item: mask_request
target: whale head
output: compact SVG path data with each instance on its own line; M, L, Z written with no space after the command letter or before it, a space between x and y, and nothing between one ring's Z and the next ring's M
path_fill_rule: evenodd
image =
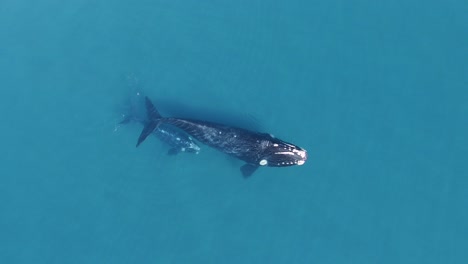
M184 151L189 152L187 153L192 153L199 154L200 150L200 147L195 143L191 137L188 138L192 141L188 142L188 145L189 146L185 147Z
M285 142L276 138L272 138L268 143L265 149L264 149L262 157L259 162L259 166L283 167L287 166L302 165L306 162L307 158L307 151L304 149L290 143Z

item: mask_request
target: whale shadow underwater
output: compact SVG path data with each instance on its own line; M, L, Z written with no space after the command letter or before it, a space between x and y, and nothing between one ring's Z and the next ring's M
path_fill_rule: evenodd
M199 142L245 162L245 164L240 168L242 175L246 178L250 177L258 168L263 166L276 167L284 167L298 165L303 165L307 159L307 151L303 148L274 137L270 134L257 132L246 129L219 123L186 118L165 117L161 116L149 98L145 96L146 115L148 119L138 139L136 146L137 147L151 134L161 125L170 125L176 127L189 135Z

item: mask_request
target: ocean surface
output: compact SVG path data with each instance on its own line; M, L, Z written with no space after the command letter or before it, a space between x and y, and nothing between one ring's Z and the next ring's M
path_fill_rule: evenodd
M104 1L100 0L57 0L33 1L1 0L0 5L0 103L1 117L0 144L0 263L78 263L331 263L468 263L468 1L438 1L253 0L221 1L167 0ZM307 149L309 156L304 166L281 168L260 168L250 179L244 179L238 169L243 163L205 146L199 154L166 155L169 147L153 136L135 149L141 125L118 126L131 86L129 77L138 80L138 87L148 95L163 114L169 116L187 116L252 127Z

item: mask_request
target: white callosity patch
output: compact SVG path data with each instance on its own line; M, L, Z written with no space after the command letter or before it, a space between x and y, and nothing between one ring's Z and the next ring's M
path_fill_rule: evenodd
M273 146L278 150L273 153L278 156L282 156L284 157L279 160L275 161L276 166L277 165L283 166L294 165L303 165L307 159L307 152L304 150L297 147L293 145L287 144L288 143L280 144L274 143Z
M292 152L298 155L301 156L302 159L306 160L307 158L307 154L306 150L302 150L295 149L291 150L294 151ZM300 164L301 165L304 163Z
M190 148L194 150L195 152L195 154L199 154L200 148L199 146L193 143L190 143Z
M271 142L267 140L262 140L260 143L260 147L262 150L267 148Z
M268 161L264 159L262 159L259 163L259 165L264 166L268 164Z

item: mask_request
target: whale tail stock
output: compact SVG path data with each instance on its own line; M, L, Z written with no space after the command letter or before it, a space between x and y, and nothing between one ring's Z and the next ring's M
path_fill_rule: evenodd
M147 117L147 121L138 139L136 146L137 147L159 126L160 122L160 121L162 117L152 103L149 98L145 96L145 101Z

